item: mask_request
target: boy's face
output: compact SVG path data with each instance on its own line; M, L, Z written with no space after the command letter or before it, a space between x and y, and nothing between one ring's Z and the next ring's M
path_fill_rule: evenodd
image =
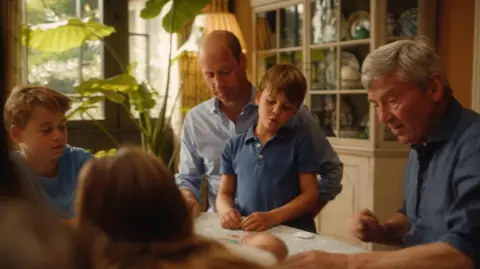
M288 122L296 113L298 109L298 105L294 105L289 102L283 92L279 92L275 93L272 91L267 89L261 92L259 91L256 92L256 102L259 107L259 124L263 124L265 128L271 132L276 132Z
M12 136L16 143L20 145L25 154L34 158L39 158L47 160L54 160L59 158L63 153L65 144L67 143L67 133L65 113L58 111L51 110L41 106L35 107L31 117L23 128L15 126L12 127L11 132Z

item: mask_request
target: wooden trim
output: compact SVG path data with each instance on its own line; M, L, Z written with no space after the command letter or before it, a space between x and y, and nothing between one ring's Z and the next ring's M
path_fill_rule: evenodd
M480 0L475 0L475 13L474 36L474 44L473 57L472 80L472 102L471 106L474 111L480 112Z

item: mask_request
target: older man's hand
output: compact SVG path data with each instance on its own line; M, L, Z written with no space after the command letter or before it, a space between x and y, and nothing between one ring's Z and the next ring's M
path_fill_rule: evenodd
M321 268L336 269L344 269L348 267L348 262L346 254L331 253L320 251L306 251L291 256L286 259L283 263L279 264L278 268L285 269L300 269L298 268L307 269L317 269Z
M354 215L350 223L350 229L353 236L358 239L364 242L381 242L385 240L385 232L382 226L376 216L368 209L365 209L360 212Z
M185 189L180 189L181 192L187 205L187 206L192 214L193 218L199 217L198 216L200 212L200 207L195 195L194 195L192 191Z

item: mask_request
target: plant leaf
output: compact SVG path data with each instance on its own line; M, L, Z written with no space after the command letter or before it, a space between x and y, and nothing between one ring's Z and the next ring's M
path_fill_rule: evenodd
M170 9L167 14L163 18L162 26L163 25L164 30L170 33L178 33L184 26L188 22L192 20L196 15L200 14L202 10L212 0L174 0L172 5ZM172 12L175 8L174 14L175 13L173 25L172 27Z
M82 45L87 41L97 40L108 36L115 32L115 28L103 24L92 18L80 19L75 17L68 20L63 20L55 23L39 24L31 27L27 30L23 29L22 33L27 36L22 37L22 39L29 47L39 51L59 53L64 52Z
M145 112L145 111L153 108L156 104L156 102L153 98L152 92L156 91L150 88L145 84L143 82L136 91L129 93L129 99L130 103L134 106L135 110L141 113Z
M161 15L162 11L167 12L162 18L162 23L163 27L167 32L172 33L178 33L187 22L192 20L195 16L199 14L206 5L212 1L210 0L147 0L145 7L141 12L141 17L145 19L151 19ZM172 29L172 11L175 7L175 15L173 25L174 26ZM163 10L164 8L168 8L168 10Z
M141 11L140 16L144 19L151 19L156 17L159 16L164 6L170 0L148 0L145 5L145 6Z
M139 85L134 77L130 75L126 74L121 74L112 78L104 79L92 78L88 80L83 82L74 88L76 92L83 96L89 96L95 93L100 93L105 94L105 92L119 92L127 94L135 91L138 89Z
M104 91L103 94L104 94L106 98L115 103L120 104L124 103L125 101L125 95L121 93L112 91Z

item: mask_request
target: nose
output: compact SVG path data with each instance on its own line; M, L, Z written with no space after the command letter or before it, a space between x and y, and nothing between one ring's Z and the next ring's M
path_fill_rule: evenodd
M275 105L273 108L272 112L274 115L278 115L280 111L281 107L280 105Z
M379 120L382 124L386 124L390 122L391 121L393 117L391 113L388 110L380 108L377 108L377 112L379 119Z
M57 140L62 140L64 138L65 134L65 132L64 131L59 129L55 129L54 136L54 140L59 141Z

